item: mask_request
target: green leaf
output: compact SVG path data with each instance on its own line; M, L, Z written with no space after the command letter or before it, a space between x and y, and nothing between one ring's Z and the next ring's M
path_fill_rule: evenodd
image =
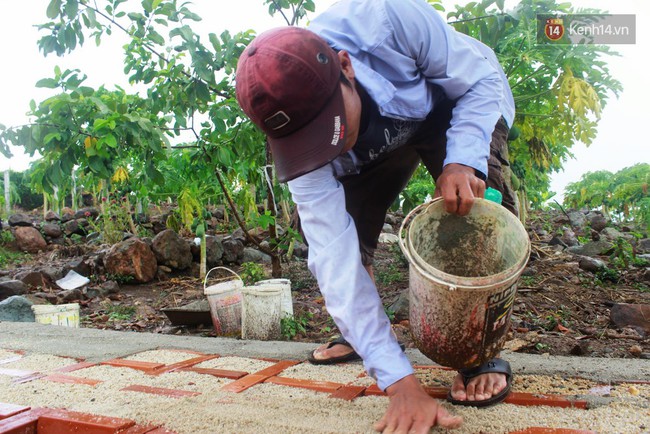
M57 80L49 78L45 79L42 79L37 82L35 86L38 88L48 88L53 89L57 88L59 84Z
M54 19L59 15L61 6L61 0L51 0L51 1L48 6L46 12L47 17L51 19Z
M70 20L72 20L76 17L78 10L78 0L67 0L65 7L65 11L67 16Z

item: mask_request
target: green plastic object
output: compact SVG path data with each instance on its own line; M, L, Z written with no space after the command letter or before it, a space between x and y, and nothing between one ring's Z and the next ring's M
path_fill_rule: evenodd
M502 201L503 197L501 192L497 190L490 187L486 190L484 198L487 200L489 200L498 204L502 204Z

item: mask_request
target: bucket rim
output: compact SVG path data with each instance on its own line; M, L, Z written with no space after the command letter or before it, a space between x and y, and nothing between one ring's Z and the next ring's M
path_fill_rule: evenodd
M419 272L437 283L456 289L465 289L475 291L483 289L487 290L497 286L509 286L518 279L529 259L531 250L531 244L526 229L518 218L506 210L508 217L526 241L526 251L515 264L498 273L487 276L469 277L450 274L436 268L425 262L413 247L409 235L410 224L421 214L433 207L442 203L444 199L440 197L414 208L403 220L398 236L400 249L407 258L409 265L417 268ZM502 206L481 198L475 198L480 203L501 210ZM486 285L486 279L490 280Z
M271 284L266 285L254 286L247 286L242 288L242 294L248 294L264 296L281 296L285 288L285 287L281 285Z
M211 295L220 294L229 290L233 289L230 285L236 285L234 288L235 290L244 286L242 278L237 273L230 269L222 266L218 266L211 269L206 273L203 284L204 290L204 295ZM215 284L215 285L206 286L209 274L213 271L218 269L222 269L227 271L235 276L240 280L231 280ZM222 289L221 286L225 286Z

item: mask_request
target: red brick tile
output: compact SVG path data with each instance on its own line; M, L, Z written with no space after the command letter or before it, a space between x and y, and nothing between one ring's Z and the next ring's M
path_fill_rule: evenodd
M116 367L125 367L142 371L149 372L160 368L165 366L164 364L158 363L138 361L122 359L114 359L106 361L100 363L104 365L108 365Z
M285 361L281 361L269 367L254 373L254 375L258 375L265 376L269 377L277 375L281 372L290 367L296 365L302 362L294 361L286 360Z
M131 385L119 390L124 391L130 391L153 394L166 396L176 398L201 395L201 392L186 391L177 389L173 389L153 387L141 385Z
M0 403L0 420L4 419L29 410L32 408L30 407L19 405L3 403Z
M546 395L517 392L513 392L503 401L510 404L526 406L548 406L564 408L572 408L587 409L587 402L582 400L571 400L563 396L557 395Z
M367 388L363 386L359 386L345 385L337 390L328 397L335 398L347 400L352 400L358 397L363 396L366 389Z
M176 432L169 430L168 430L163 427L161 427L148 432L145 434L177 434Z
M46 413L49 410L43 409L32 409L8 418L0 420L0 433L5 434L36 434L37 430L37 424L39 417Z
M43 378L43 380L51 381L60 383L88 385L93 387L103 382L102 380L98 380L86 378L71 376L60 374L52 374Z
M272 376L265 380L265 383L269 383L286 386L309 389L315 391L333 393L345 385L344 384L324 381L317 381L293 378Z
M131 427L124 430L120 430L118 434L149 434L161 428L159 425L136 425Z
M270 376L265 375L261 375L251 374L237 380L223 386L221 390L230 392L239 393L257 384L261 383Z
M71 434L75 433L94 434L114 434L131 427L135 425L134 421L128 419L116 418L63 410L53 410L39 417L37 425L37 434Z
M64 373L71 372L82 369L85 369L97 365L96 363L83 361L76 364L70 365L56 370L56 372Z
M195 372L195 373L211 375L216 377L233 379L236 380L245 376L249 374L247 372L239 371L235 371L219 369L209 368L197 368L191 367L189 368L181 369L181 371Z
M364 392L364 396L385 396L386 394L379 388L377 384L373 384L372 386L367 387L365 391Z
M524 430L515 431L508 434L597 434L595 431L581 430L566 429L562 428L559 429L553 428L535 427L531 427Z
M162 367L156 368L148 372L148 373L153 375L157 375L170 372L177 370L191 367L195 365L203 362L209 360L220 357L217 355L202 355L202 356L190 359L172 364L168 365L163 365Z

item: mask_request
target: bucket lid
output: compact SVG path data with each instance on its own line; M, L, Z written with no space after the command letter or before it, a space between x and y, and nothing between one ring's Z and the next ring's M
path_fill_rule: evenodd
M209 286L204 288L204 295L218 295L240 289L243 287L243 281L236 279L228 281Z

